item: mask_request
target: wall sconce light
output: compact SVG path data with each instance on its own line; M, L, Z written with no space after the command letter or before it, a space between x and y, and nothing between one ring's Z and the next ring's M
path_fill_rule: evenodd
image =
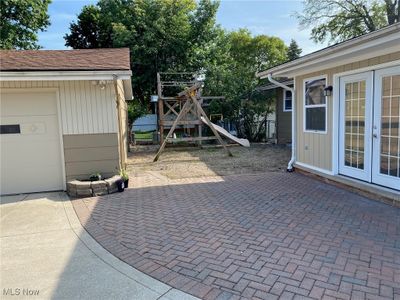
M332 86L328 86L324 88L324 96L332 96L333 87Z
M97 86L99 86L101 90L104 90L108 82L109 81L103 80L95 80L91 81L92 85Z

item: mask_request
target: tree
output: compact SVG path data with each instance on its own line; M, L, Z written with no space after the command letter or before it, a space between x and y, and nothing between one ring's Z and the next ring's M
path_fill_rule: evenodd
M226 32L222 30L219 34L218 42L214 46L216 50L205 68L206 70L205 94L218 95L224 95L226 100L211 102L209 110L213 113L223 113L224 118L235 122L240 135L247 138L252 141L258 141L265 130L265 120L267 116L271 111L272 103L266 100L267 98L264 92L261 92L255 89L260 84L260 80L255 77L255 73L283 62L287 60L287 48L281 39L264 35L261 35L253 37L248 30L241 29L234 32Z
M70 34L65 35L64 37L66 41L65 45L78 49L96 48L103 47L110 47L111 45L104 42L100 37L101 33L100 22L100 11L99 7L93 5L83 6L82 12L79 15L77 23L70 23Z
M49 16L47 13L48 7L52 0L1 0L0 43L0 49L39 49L38 40L37 33L40 31L44 31L46 27L50 25Z
M304 5L303 12L297 15L301 27L306 28L312 28L311 37L315 42L322 42L326 41L333 42L339 42L370 32L374 31L385 26L399 22L400 18L400 0L339 0L305 0Z
M219 2L210 0L120 0L101 0L94 6L86 6L79 15L77 21L70 24L70 33L65 36L66 45L76 48L121 47L129 47L131 52L131 67L134 75L132 79L134 97L147 104L151 94L156 94L156 73L168 71L191 71L200 69L209 54L209 46L216 35L214 31L216 30L215 20Z
M291 61L300 57L302 50L298 45L296 41L293 39L292 39L288 48L287 53L288 60Z

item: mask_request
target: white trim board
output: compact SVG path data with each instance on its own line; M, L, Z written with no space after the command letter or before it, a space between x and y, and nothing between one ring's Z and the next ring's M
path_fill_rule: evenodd
M63 133L63 124L61 108L61 104L60 93L58 88L55 88L56 99L57 103L57 109L59 132L59 137L61 150L61 154L60 158L61 158L63 183L63 189L65 192L66 188L66 178L65 159L64 152Z
M51 81L74 80L113 80L116 74L120 80L130 80L133 71L126 71L116 70L114 71L38 71L16 72L0 72L0 81L16 81L20 80L27 81Z
M295 168L296 166L296 165L312 170L325 174L330 175L334 175L332 171L313 166L308 164L296 161L295 164Z

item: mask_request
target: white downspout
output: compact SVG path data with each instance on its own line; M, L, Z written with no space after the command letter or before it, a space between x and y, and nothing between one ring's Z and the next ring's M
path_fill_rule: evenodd
M267 75L268 80L272 83L276 85L281 87L286 90L291 91L292 95L292 137L291 158L288 164L287 169L288 172L292 172L294 170L293 166L296 160L296 135L297 137L296 128L296 96L295 89L287 86L277 81L272 78L272 72Z

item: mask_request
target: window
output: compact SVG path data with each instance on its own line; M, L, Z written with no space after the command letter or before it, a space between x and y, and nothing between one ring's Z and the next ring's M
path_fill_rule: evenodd
M283 90L283 102L284 100L283 107L283 111L285 112L292 111L292 95L291 91L285 90Z
M14 124L16 125L0 125L0 134L19 134L20 132L20 125L18 124Z
M327 79L323 78L316 79L305 81L304 86L305 95L304 104L305 104L304 111L304 116L305 120L304 125L304 131L321 132L326 132L326 113L327 107L326 102L326 98L324 95L324 89L326 85L326 80Z

